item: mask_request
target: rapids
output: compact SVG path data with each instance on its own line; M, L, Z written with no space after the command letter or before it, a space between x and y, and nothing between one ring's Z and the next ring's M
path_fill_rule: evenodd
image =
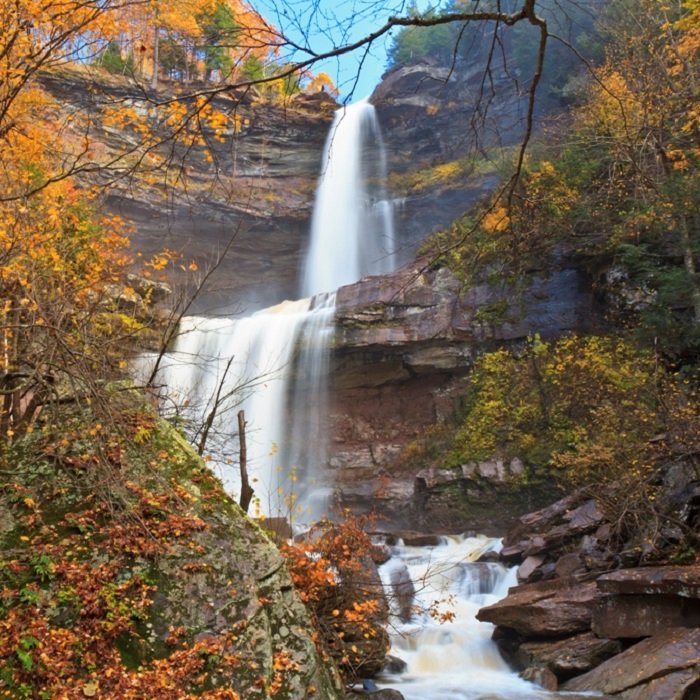
M474 619L478 610L505 597L509 587L516 585L515 569L508 570L499 563L476 561L486 552L500 548L500 540L481 536L443 537L441 544L433 547L409 547L400 542L389 549L393 557L379 569L391 606L392 614L389 627L392 643L390 654L406 662L406 669L400 673L386 674L375 679L379 687L393 688L401 692L406 700L536 700L582 697L578 695L546 691L520 678L504 661L491 637L494 626ZM409 622L401 622L391 580L392 572L407 570L415 589L414 612Z

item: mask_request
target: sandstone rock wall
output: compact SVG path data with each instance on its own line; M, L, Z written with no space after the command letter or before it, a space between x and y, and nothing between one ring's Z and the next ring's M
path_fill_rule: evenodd
M465 378L478 354L500 346L524 342L529 335L536 333L547 339L571 332L582 332L600 322L590 298L586 274L566 265L546 276L533 273L524 289L515 290L481 284L467 288L446 268L432 268L428 260L419 260L392 275L366 279L338 290L336 324L331 363L330 414L326 431L332 436L330 472L342 503L358 509L378 510L399 528L418 523L427 528L472 529L500 534L516 516L544 504L551 495L526 490L515 493L505 484L508 476L522 470L522 465L481 465L442 474L439 479L424 470L402 469L404 451L410 443L420 439L427 426L455 415ZM505 303L506 310L495 321L482 312L496 303Z
M531 676L542 674L568 692L594 691L628 700L639 699L690 700L700 693L700 566L692 561L686 565L668 564L669 559L677 558L680 530L652 526L620 536L614 528L618 517L609 510L610 493L591 494L581 490L537 512L524 515L508 530L500 556L505 563L518 566L519 587L511 588L506 598L480 611L476 618L497 624L494 636L507 659L518 669ZM694 493L697 487L693 466L680 460L664 473L664 498L660 498L657 515L661 522L667 517L687 534L697 529L698 508Z

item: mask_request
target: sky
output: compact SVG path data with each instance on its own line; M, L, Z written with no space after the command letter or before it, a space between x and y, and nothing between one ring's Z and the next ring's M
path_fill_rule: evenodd
M311 48L316 54L357 41L381 27L389 17L406 15L410 2L406 0L286 0L258 0L253 3L260 13L300 46ZM340 100L353 102L369 96L385 71L387 62L387 51L391 44L391 35L385 35L370 47L316 64L312 68L314 74L324 70L332 79L341 92ZM304 52L298 51L293 56L298 60L305 57ZM429 4L425 0L416 3L421 10Z

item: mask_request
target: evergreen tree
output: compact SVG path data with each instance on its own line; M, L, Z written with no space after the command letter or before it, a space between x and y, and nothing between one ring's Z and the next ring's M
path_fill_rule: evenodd
M202 44L198 50L204 61L206 80L211 80L215 70L223 77L230 73L234 65L232 57L232 49L236 46L239 27L232 9L225 1L221 0L211 9L196 16L202 33Z

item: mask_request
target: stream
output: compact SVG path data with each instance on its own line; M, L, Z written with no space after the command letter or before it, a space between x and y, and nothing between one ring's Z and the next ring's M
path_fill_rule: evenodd
M399 673L385 673L375 679L377 687L397 689L407 700L536 700L548 698L580 698L579 694L550 692L520 678L504 661L492 639L493 625L475 620L478 609L495 603L506 595L509 587L516 585L516 569L507 569L498 562L477 561L483 554L500 549L500 540L483 536L452 536L442 538L438 546L406 546L400 541L389 548L392 558L379 569L391 606L390 628L392 645L390 654L406 663L406 669ZM392 576L400 576L402 571L408 573L415 589L413 614L409 622L401 622L398 596L392 594Z

